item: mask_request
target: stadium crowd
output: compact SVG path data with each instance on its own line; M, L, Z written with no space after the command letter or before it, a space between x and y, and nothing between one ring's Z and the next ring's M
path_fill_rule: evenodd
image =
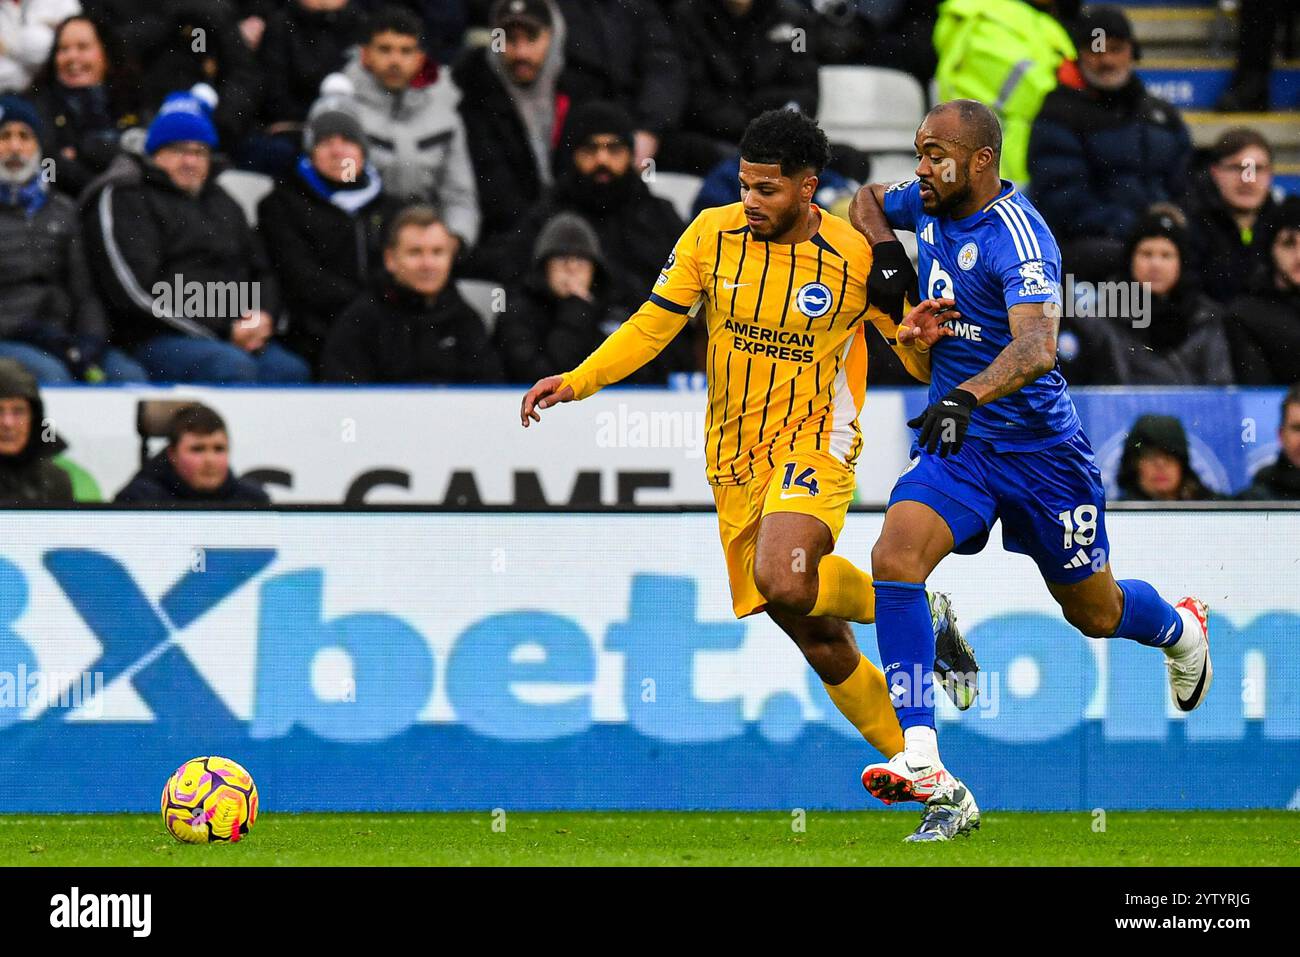
M1300 199L1274 189L1271 144L1252 128L1231 128L1198 153L1177 108L1148 91L1135 70L1142 49L1122 9L1034 0L831 3L820 0L385 0L1 0L0 23L0 350L0 410L21 399L40 423L38 386L73 382L330 383L521 383L574 365L640 304L686 223L649 185L658 171L702 176L700 203L733 199L738 140L749 118L772 107L818 112L818 67L841 62L899 68L947 93L998 102L1007 137L1003 171L1027 189L1062 245L1064 270L1081 291L1067 301L1057 354L1071 384L1291 385L1300 381ZM1161 499L1140 466L1144 448L1172 460L1174 497L1200 497L1180 426L1142 421L1126 458L1126 495ZM689 329L631 380L650 385L701 367L698 331ZM1263 484L1298 497L1300 395L1292 392L1283 414L1294 435ZM1007 63L1029 64L1030 95L1006 97L997 59L956 57L989 30ZM274 180L252 223L218 178L224 168L262 173ZM872 176L870 155L838 143L825 178L844 197ZM1151 300L1138 315L1108 316L1099 307L1106 284L1145 284ZM169 438L168 459L132 487L184 489L180 435ZM489 322L459 294L456 279L485 280L500 293ZM1259 106L1259 65L1242 61L1230 93ZM874 355L873 382L907 382L886 350ZM208 438L225 430L214 413L186 420ZM0 460L8 464L16 431L0 416Z

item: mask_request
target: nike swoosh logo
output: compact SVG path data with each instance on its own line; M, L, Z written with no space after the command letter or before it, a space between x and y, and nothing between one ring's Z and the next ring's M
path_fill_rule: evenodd
M1182 711L1186 712L1191 711L1195 703L1200 698L1208 670L1209 659L1208 650L1198 682L1190 698L1185 701L1175 696L1177 704Z
M734 283L724 279L723 284L723 289L733 289L751 285L751 283Z

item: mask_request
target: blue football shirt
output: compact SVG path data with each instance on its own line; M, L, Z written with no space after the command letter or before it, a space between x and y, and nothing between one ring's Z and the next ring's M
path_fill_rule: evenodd
M921 298L953 298L962 317L951 324L958 335L943 338L932 348L930 398L931 403L987 367L1012 340L1008 317L1009 308L1019 303L1060 302L1060 253L1052 234L1033 205L1006 180L998 197L978 212L958 220L924 213L917 180L890 185L884 195L884 212L892 228L912 231L917 235L919 289ZM974 410L968 433L1007 451L1034 451L1071 438L1081 426L1059 366L1018 391Z

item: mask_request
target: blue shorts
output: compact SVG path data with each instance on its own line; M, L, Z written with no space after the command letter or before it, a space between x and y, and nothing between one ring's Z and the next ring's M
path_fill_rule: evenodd
M912 448L912 462L896 483L889 502L918 501L934 509L948 523L959 555L981 552L995 523L1002 520L1004 548L1033 558L1046 582L1074 584L1101 570L1108 561L1109 545L1105 527L1105 491L1092 448L1081 429L1073 437L1043 450L1027 452L997 451L985 440L968 436L957 454L944 458Z

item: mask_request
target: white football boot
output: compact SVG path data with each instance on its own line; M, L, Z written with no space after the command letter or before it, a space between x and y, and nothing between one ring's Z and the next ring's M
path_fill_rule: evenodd
M1170 686L1174 701L1179 710L1189 712L1197 708L1204 699L1212 683L1213 672L1209 649L1208 630L1208 606L1203 602L1193 597L1183 597L1174 606L1183 623L1183 633L1174 645L1164 649Z
M939 761L904 750L889 760L867 766L862 773L862 782L865 789L884 803L889 804L904 801L926 802L941 788L955 781Z
M969 789L955 777L948 774L948 781L940 785L926 802L921 822L914 833L905 838L905 842L922 842L947 841L959 836L968 836L980 827L980 811Z

